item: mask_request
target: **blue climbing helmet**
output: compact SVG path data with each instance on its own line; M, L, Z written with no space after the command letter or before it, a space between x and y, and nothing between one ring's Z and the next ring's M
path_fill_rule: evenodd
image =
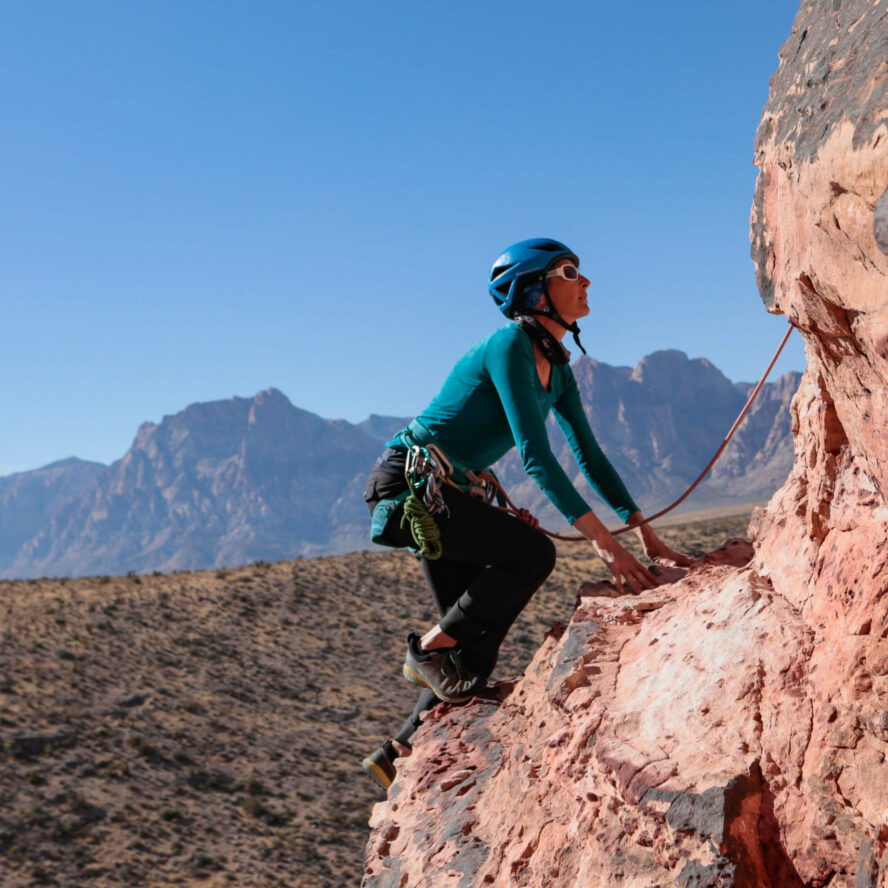
M562 243L549 238L533 238L513 244L495 261L490 273L489 292L501 311L509 318L533 308L545 289L545 272L559 260L570 257L579 266L579 260L575 253Z
M502 253L492 266L488 288L490 294L502 313L511 319L519 315L542 315L550 318L572 333L577 344L585 355L585 351L579 341L579 329L576 323L568 324L556 311L547 292L546 272L560 260L567 258L579 267L579 258L568 246L551 238L533 238L515 243Z

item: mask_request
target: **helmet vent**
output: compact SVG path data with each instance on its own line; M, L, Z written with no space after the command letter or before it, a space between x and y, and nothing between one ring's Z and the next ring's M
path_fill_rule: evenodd
M502 266L496 267L492 270L491 279L495 279L508 271L512 268L517 264L513 262Z

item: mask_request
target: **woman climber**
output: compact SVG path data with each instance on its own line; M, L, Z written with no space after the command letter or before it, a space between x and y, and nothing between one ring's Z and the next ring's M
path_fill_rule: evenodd
M563 515L588 540L612 572L617 591L638 593L656 585L656 578L616 541L576 490L550 449L545 422L551 409L587 481L627 525L638 525L645 519L595 439L586 417L562 338L570 330L580 350L578 319L589 313L586 290L590 282L579 271L579 257L565 245L550 239L529 239L510 246L493 264L488 290L502 313L513 322L480 341L459 360L430 406L389 442L372 470L364 497L372 514L373 541L416 550L442 619L422 636L410 634L403 669L406 680L423 688L415 708L399 732L362 762L364 769L385 789L395 777L394 759L410 753L410 738L420 724L421 714L441 701L460 704L485 688L507 630L555 566L555 546L536 526L491 505L477 476L516 445L524 468ZM648 558L686 565L690 560L666 546L647 524L638 528Z

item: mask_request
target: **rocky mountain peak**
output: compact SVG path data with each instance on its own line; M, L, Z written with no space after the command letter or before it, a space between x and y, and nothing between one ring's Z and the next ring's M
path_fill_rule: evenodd
M683 399L688 399L695 407L704 398L722 399L731 397L729 390L733 389L733 385L721 371L705 358L689 359L684 352L677 350L661 350L643 358L634 369L630 378L642 386L654 397L662 396L670 391L681 390L683 394Z
M252 399L248 419L249 423L254 423L262 419L273 422L276 418L281 418L294 412L308 412L295 407L283 393L275 388L269 388L257 393Z

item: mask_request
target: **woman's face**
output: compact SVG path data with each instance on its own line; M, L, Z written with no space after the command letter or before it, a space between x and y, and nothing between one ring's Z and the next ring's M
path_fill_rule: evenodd
M590 281L580 273L576 280L567 280L559 276L549 277L547 281L548 293L554 307L560 316L568 323L572 323L576 320L589 314L590 310L587 300L587 291ZM565 265L575 265L571 259L562 259L553 268L559 268Z

